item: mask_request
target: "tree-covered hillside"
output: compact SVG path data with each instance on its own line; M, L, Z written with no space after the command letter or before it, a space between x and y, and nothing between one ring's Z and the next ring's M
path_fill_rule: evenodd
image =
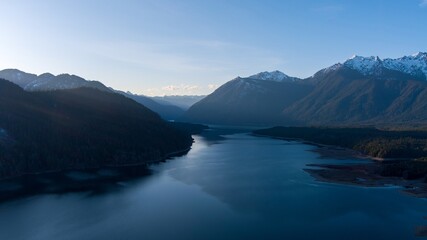
M119 94L107 92L89 88L43 92L26 92L16 85L4 80L0 80L0 178L32 173L75 168L89 168L109 165L114 166L132 164L138 164L163 159L172 153L188 149L192 143L192 139L190 135L174 128L163 120L155 113L134 101Z

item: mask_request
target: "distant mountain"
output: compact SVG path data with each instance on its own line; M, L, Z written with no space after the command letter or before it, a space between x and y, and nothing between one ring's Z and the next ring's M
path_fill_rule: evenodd
M427 78L427 53L419 52L410 56L405 56L400 58L394 59L389 59L389 58L382 60L378 57L368 57L354 56L345 62L344 61L344 65L352 69L357 71L366 76L373 75L381 75L381 73L376 73L377 69L381 69L383 68L400 72L405 73L418 78Z
M247 78L262 80L270 81L283 82L292 82L298 80L298 78L288 76L282 72L276 70L276 71L269 72L267 71L256 74L249 77Z
M376 68L376 71L371 73L373 75L365 75L361 72L350 68L344 64L326 72L320 72L316 74L311 78L306 80L314 84L313 91L283 110L282 115L288 124L297 125L334 125L375 124L399 124L407 122L417 123L418 122L423 122L427 123L427 109L421 110L426 106L427 100L427 81L415 78L408 74L380 67ZM414 112L413 109L419 109L420 111Z
M25 174L65 169L90 168L104 166L118 166L132 164L139 164L162 159L173 153L187 149L191 146L192 140L190 135L174 129L155 113L134 101L119 94L91 88L83 88L42 92L29 92L5 80L0 80L0 178Z
M192 106L184 115L183 120L201 123L238 125L244 124L253 125L263 125L281 122L281 113L283 109L292 104L306 95L312 90L312 86L299 81L295 78L289 77L277 71L269 74L261 73L245 78L238 77L228 82L206 97Z
M184 116L185 120L202 123L225 124L305 125L334 125L385 124L427 124L427 53L418 53L413 55L395 59L386 59L382 60L378 57L365 57L355 56L342 63L338 63L319 71L311 77L304 79L293 78L279 72L263 72L247 78L237 78L225 84L189 109Z
M282 115L284 119L292 119L291 123L296 124L331 125L374 124L427 124L427 83L426 79L427 53L418 53L413 55L395 59L388 59L382 60L378 57L366 57L354 56L343 63L336 64L318 72L313 76L304 80L316 86L312 92L289 107L284 109Z
M151 109L165 119L170 120L176 119L182 115L185 111L178 107L167 104L160 104L145 96L132 94L127 92L118 91L108 87L97 81L90 81L75 75L65 74L61 74L56 76L49 73L45 73L40 75L31 74L15 69L6 69L1 71L0 72L0 78L10 81L18 85L27 91L47 91L69 89L74 89L84 87L93 88L108 92L117 92L126 96Z
M168 96L164 96L160 97L161 96L152 97L150 98L161 104L166 105L170 105L177 106L185 110L186 110L199 101L206 97L205 95L186 95L182 96L176 95L172 95Z
M184 114L185 110L175 105L173 105L169 103L162 103L151 98L146 96L141 95L133 94L129 92L116 91L116 92L120 93L129 98L132 99L137 102L158 113L159 113L160 116L166 120L175 120L179 118Z
M6 69L1 71L0 72L0 78L8 80L18 85L27 91L46 91L66 89L72 89L82 87L87 87L94 88L105 91L112 91L101 83L97 81L89 81L77 76L68 74L62 74L55 76L49 73L45 73L40 75L26 73L16 69Z

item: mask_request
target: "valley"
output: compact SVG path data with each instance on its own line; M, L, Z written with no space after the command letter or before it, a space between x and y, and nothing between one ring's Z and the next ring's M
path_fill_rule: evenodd
M417 240L427 237L427 32L427 0L395 1L290 0L202 1L141 0L115 1L95 0L52 1L17 0L0 2L0 240L359 240Z

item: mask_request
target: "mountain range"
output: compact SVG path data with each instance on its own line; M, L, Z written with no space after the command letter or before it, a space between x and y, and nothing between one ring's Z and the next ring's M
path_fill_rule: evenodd
M164 105L170 105L177 106L185 110L186 110L199 101L205 97L205 95L164 95L166 96L161 96L149 97L159 103L163 104Z
M30 74L14 69L8 69L0 71L0 77L15 83L28 92L41 92L86 87L108 92L113 92L121 94L147 107L157 113L166 120L175 120L198 123L237 125L324 125L328 126L345 125L425 125L427 121L427 53L420 52L415 54L394 59L387 58L354 56L345 61L320 70L310 77L303 79L293 77L279 71L263 72L246 77L238 77L224 84L211 94L207 96L179 96L149 97L116 90L108 87L97 81L90 81L74 75L64 74L55 76L49 73L38 75Z
M420 53L395 59L381 59L377 57L368 57L354 56L343 63L338 63L319 71L312 76L304 79L292 77L278 71L270 72L264 72L243 78L239 77L228 82L190 108L181 119L188 121L201 123L243 125L368 125L389 124L393 125L416 124L427 124L427 53Z
M167 120L173 120L178 118L184 113L183 109L170 103L167 104L159 102L146 96L133 94L129 92L124 92L110 88L98 81L90 81L75 75L66 74L54 75L50 73L46 73L39 75L27 73L16 69L6 69L1 71L0 72L0 78L13 82L22 88L27 91L36 92L57 90L74 89L83 87L87 87L109 92L116 92L134 100L157 113L163 118Z

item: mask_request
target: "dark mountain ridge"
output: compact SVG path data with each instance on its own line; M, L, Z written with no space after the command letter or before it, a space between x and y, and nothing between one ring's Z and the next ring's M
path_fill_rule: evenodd
M281 122L281 112L286 106L290 105L312 90L312 86L295 82L286 81L282 82L276 81L261 80L252 78L241 78L239 77L226 83L211 94L195 104L188 110L184 116L183 120L203 123L237 125L243 124L254 125L261 125L275 123ZM283 94L286 90L287 94Z
M427 119L421 115L415 117L411 109L422 107L420 102L415 102L419 97L423 98L423 93L427 88L427 82L422 79L414 77L408 74L383 68L379 69L380 76L374 75L370 75L366 76L357 71L343 65L338 68L330 72L317 74L314 77L304 80L312 83L315 86L310 93L290 106L284 109L282 113L283 118L292 119L291 123L305 125L336 125L361 124L400 123L406 119L411 118L415 124L416 119L423 120ZM419 112L419 114L426 114L427 112Z
M155 113L134 101L119 94L99 90L92 88L82 88L44 92L28 92L16 85L5 80L0 80L0 178L16 176L26 174L67 169L97 168L103 166L119 166L133 164L140 164L164 159L171 154L189 149L193 140L189 134L177 130L164 121Z

